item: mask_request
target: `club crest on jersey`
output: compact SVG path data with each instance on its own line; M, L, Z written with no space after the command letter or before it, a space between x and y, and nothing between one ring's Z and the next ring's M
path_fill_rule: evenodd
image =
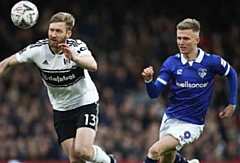
M18 52L20 55L25 51L26 51L26 48L23 49Z
M70 63L70 59L66 58L63 59L65 65L69 64Z
M199 70L198 68L198 73L201 78L204 78L205 77L207 73L207 69L201 68Z

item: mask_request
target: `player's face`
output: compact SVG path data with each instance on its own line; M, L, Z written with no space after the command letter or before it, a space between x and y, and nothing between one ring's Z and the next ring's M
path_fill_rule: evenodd
M49 26L48 35L49 39L49 43L50 47L54 48L58 48L58 44L61 43L65 43L66 39L68 39L71 35L71 31L67 31L66 28L65 23L63 22L59 22L55 23L51 23Z
M200 40L199 35L199 33L197 32L192 31L191 29L181 30L178 29L177 32L177 41L178 47L180 51L182 54L186 54L186 55L196 51L197 44L198 44Z

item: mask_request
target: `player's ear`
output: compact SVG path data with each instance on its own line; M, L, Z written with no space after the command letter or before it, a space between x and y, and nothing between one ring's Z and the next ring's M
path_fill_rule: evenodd
M200 41L200 37L197 37L196 39L196 43L197 45Z
M67 38L70 38L72 35L72 31L68 30L67 34Z

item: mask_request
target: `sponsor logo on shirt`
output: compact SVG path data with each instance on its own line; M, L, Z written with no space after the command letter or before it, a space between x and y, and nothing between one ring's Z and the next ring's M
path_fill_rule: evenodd
M48 65L48 61L46 59L42 64Z
M54 81L58 83L66 81L75 79L76 78L75 74L73 74L66 76L62 75L64 76L55 76L57 77L51 76L47 76L44 74L42 75L45 81L49 81L48 80L50 81Z
M204 83L191 83L187 81L181 82L183 83L176 81L176 86L184 88L204 88L208 86L206 85L210 84L208 82Z
M66 87L74 84L80 80L81 79L85 78L84 71L81 67L75 66L77 67L72 67L71 69L55 70L40 69L40 73L42 78L45 82L48 85L54 87Z
M182 75L182 69L178 69L177 71L177 75Z

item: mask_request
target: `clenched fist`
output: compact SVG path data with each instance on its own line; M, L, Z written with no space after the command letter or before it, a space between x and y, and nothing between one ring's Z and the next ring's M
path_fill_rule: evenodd
M150 67L145 68L142 73L142 76L145 81L146 82L150 82L153 78L154 71L152 66L148 66Z

